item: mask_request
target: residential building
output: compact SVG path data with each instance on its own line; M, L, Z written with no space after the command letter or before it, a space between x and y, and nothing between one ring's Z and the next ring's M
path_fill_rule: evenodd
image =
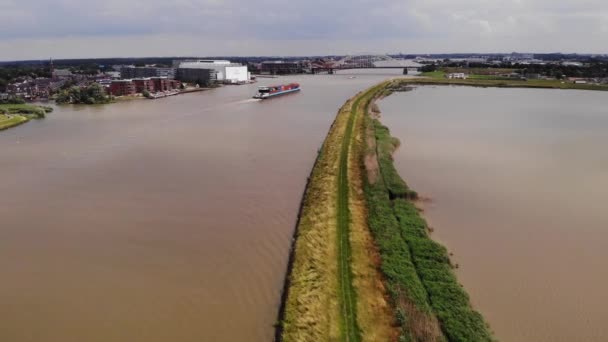
M125 96L132 95L136 94L136 86L132 80L112 80L112 81L109 87L109 91L111 95L118 96Z
M73 73L68 69L54 69L52 75L53 78L69 78L73 76Z
M136 79L132 79L135 86L135 90L137 93L141 93L145 91L152 93L156 91L155 82L150 78L140 78Z
M451 74L446 74L446 78L451 79L467 79L468 77L468 75L464 73L449 73Z

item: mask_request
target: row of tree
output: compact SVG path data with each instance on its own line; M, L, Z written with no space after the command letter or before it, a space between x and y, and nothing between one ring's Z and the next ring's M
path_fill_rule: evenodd
M93 83L86 87L82 88L75 86L69 88L61 91L56 98L56 102L60 104L64 104L68 103L75 104L100 104L112 102L113 98L111 96L107 95L105 91L102 86L97 83Z
M422 72L430 72L435 71L441 67L477 68L513 69L518 73L525 75L537 74L545 76L560 78L565 77L600 78L608 78L608 62L596 61L581 66L575 65L551 64L523 64L510 62L497 64L476 63L456 62L445 62L438 64L430 64L424 65L421 69Z

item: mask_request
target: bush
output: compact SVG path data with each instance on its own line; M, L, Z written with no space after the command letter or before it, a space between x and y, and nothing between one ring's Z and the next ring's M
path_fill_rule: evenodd
M453 272L446 248L428 237L428 226L411 200L417 198L417 193L409 188L399 175L393 164L392 154L399 145L399 141L391 136L388 128L367 116L366 123L374 129L379 170L378 178L374 184L370 184L365 176L365 194L368 206L368 223L379 250L381 258L381 269L386 279L388 290L395 308L395 315L402 332L399 340L425 340L445 337L437 335L431 330L414 333L414 320L426 320L429 325L434 321L420 314L434 315L439 321L443 333L448 341L491 341L492 337L488 327L480 314L472 309L468 296ZM417 311L402 305L405 301L414 304ZM416 314L420 317L411 317Z

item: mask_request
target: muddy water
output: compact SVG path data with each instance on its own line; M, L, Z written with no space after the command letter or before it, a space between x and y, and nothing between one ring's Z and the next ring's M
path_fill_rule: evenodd
M608 195L608 93L582 91L489 89L456 87L422 87L412 92L395 94L379 103L383 113L382 120L403 143L395 156L397 169L412 187L432 200L425 207L425 215L435 229L434 237L444 243L454 254L454 261L459 264L458 276L471 296L474 306L484 314L499 339L505 341L608 341L608 298L605 291L608 286L608 213L605 206Z
M0 134L0 341L271 341L300 197L316 155L338 108L356 92L390 76L384 75L359 75L355 80L343 75L261 79L256 86L235 86L152 101L140 100L101 106L57 108L47 119L28 123ZM302 83L302 92L266 101L250 100L257 86L294 81Z

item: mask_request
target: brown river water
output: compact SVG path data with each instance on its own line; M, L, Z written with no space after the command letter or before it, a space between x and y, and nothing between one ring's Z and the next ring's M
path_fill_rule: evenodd
M391 76L362 74L353 79L345 75L324 75L261 79L257 85L235 86L156 100L135 100L100 106L61 106L45 120L34 121L0 133L0 341L20 342L117 341L270 341L273 334L298 207L312 164L339 107L353 94ZM258 85L300 81L302 92L264 101L250 100Z
M608 341L608 206L608 93L578 91L468 88L464 87L420 87L411 92L394 94L380 102L382 120L403 143L395 155L396 167L410 186L429 199L424 205L425 215L434 229L433 237L445 244L454 255L452 260L459 264L458 277L469 293L475 307L483 313L500 341Z

